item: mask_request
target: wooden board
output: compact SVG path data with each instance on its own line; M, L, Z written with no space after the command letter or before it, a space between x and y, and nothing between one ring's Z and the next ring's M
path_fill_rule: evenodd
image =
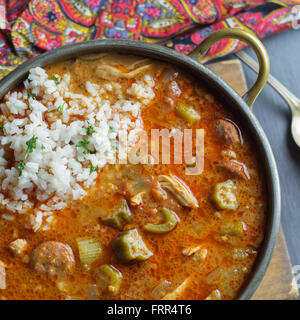
M292 271L292 267L284 235L281 226L280 229L276 245L272 259L265 275L259 287L251 299L262 300L291 300L299 298L299 294L296 281ZM241 62L237 59L214 63L207 65L211 70L220 76L229 84L242 96L247 90L247 86Z

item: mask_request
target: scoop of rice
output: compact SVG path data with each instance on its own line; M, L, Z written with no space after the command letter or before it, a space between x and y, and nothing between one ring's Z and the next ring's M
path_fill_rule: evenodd
M37 67L30 70L28 78L24 83L24 89L7 93L0 106L2 113L3 132L0 138L0 205L13 213L26 213L30 215L32 228L36 231L40 229L43 224L46 229L53 212L62 209L71 201L85 196L103 167L108 163L113 163L117 160L119 144L119 135L126 133L128 137L126 148L130 149L136 141L137 134L143 127L141 112L142 106L154 98L154 81L150 75L145 75L143 79L135 82L129 89L123 88L117 83L107 83L102 86L87 81L86 88L88 95L83 95L69 91L71 79L70 74L66 74L61 78L57 75L51 78L43 68ZM114 87L118 88L118 101L112 104L109 99L109 93ZM6 215L10 220L14 217Z

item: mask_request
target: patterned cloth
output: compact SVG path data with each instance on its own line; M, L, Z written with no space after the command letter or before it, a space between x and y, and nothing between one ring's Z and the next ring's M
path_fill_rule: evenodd
M131 39L154 43L159 43L186 54L210 34L217 30L231 27L235 27L253 30L261 38L268 36L291 28L294 17L293 5L300 4L300 1L227 0L187 0L181 1L171 0L52 0L0 0L0 79L11 71L19 64L36 55L63 45L86 40L104 38ZM216 43L206 57L205 61L216 57L225 55L241 49L246 45L236 40L225 40Z

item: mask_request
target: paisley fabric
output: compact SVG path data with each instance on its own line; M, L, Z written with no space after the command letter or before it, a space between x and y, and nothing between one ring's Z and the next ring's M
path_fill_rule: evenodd
M174 0L43 0L0 0L0 78L2 78L22 62L39 54L63 45L93 39L131 39L154 43L159 43L186 54L192 50L210 34L217 30L233 27L251 30L261 38L286 30L291 27L294 16L293 6L300 4L300 1L227 0L186 0L182 1ZM241 49L246 45L236 40L225 39L212 46L204 61L228 54Z

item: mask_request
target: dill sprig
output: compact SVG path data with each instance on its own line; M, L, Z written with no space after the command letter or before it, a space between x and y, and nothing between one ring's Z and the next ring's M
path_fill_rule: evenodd
M19 176L21 176L23 171L25 167L25 165L22 161L18 163L19 172Z
M36 147L36 142L38 138L35 136L34 135L31 139L26 142L27 148L25 155L25 160L29 155L29 154L33 152L33 151Z
M86 132L86 133L88 136L92 136L92 135L95 131L93 127L89 122L90 121L87 121L88 125Z

